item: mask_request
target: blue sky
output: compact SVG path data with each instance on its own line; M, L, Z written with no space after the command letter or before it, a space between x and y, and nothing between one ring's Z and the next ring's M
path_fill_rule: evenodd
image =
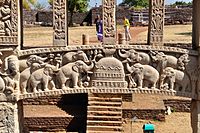
M100 2L103 0L90 0L90 4L89 2L90 7L94 7L96 2L98 5L102 3ZM166 4L174 3L176 1L182 1L189 2L193 0L165 0ZM39 2L45 5L46 5L48 0L38 0ZM122 2L124 0L117 0L117 2L118 4Z

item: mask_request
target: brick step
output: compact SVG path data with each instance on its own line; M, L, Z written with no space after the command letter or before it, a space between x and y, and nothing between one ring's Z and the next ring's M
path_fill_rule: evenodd
M110 101L115 102L121 102L122 100L122 98L112 98L98 97L88 97L88 100L91 101L103 101L112 102Z
M122 121L122 117L120 116L94 116L88 115L87 118L87 120L94 121Z
M120 126L87 126L87 131L122 131L122 127Z
M93 111L89 110L88 111L88 115L101 116L122 116L122 112L106 111L95 111L91 110Z
M96 105L97 106L117 106L121 107L122 103L120 102L104 102L100 101L102 102L94 101L89 101L88 104L90 106Z
M92 111L90 110L95 111L113 111L117 112L120 111L121 113L122 109L123 108L111 108L113 107L102 108L105 106L89 106L88 109L88 111Z
M120 121L94 121L88 120L87 123L88 125L93 126L122 126L122 122Z

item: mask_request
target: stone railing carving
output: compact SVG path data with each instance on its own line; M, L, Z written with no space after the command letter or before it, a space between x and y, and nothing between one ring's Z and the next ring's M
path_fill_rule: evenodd
M84 46L81 48L69 47L64 50L55 49L55 52L46 49L44 53L32 54L26 50L26 55L23 50L19 53L20 57L19 65L20 75L20 87L21 93L27 95L37 93L57 92L63 93L63 91L77 93L82 89L84 92L94 90L93 88L104 91L105 89L118 90L120 89L126 92L153 92L160 94L167 92L168 94L181 95L192 97L196 97L192 93L196 86L198 75L196 71L199 68L194 68L197 64L197 58L194 51L192 53L183 49L174 49L170 51L168 47L158 47L160 48L149 47L146 49L140 49L127 48L127 46L107 46L94 46L96 47ZM133 47L137 48L137 46Z
M18 39L17 41L18 29L18 5L17 7L18 1L16 0L3 0L1 1L0 2L0 43L3 44L16 44L17 46Z

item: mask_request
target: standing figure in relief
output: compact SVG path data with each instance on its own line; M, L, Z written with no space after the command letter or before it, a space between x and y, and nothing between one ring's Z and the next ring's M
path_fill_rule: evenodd
M11 17L10 2L10 0L2 0L4 1L0 2L0 33L4 32L4 35L9 35L7 36L11 35L11 30L12 28L11 23L11 19L10 21Z

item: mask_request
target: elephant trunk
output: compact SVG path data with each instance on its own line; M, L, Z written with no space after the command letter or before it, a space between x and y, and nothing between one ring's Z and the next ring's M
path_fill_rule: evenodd
M91 62L91 65L87 66L88 65L84 66L84 68L83 69L87 72L93 69L94 67L94 62Z
M126 51L123 55L120 50L118 50L119 56L123 58L128 58L130 55L130 53Z
M127 62L126 65L128 72L133 73L133 70L131 66L130 68L130 66Z

